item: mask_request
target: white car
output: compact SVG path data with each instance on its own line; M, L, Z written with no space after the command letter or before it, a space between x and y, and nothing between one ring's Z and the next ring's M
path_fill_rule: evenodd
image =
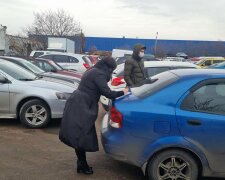
M57 63L65 69L70 69L75 70L82 73L84 72L92 66L94 65L92 63L88 56L80 54L68 53L63 53L57 52L59 53L53 53L40 56L38 57L52 60Z
M36 58L43 55L55 53L59 53L56 51L45 51L42 50L38 51L32 51L29 56L31 58Z
M169 61L145 61L144 64L145 69L145 73L146 77L150 77L160 73L166 71L174 69L180 69L195 68L199 68L198 66L192 63L187 62ZM126 83L124 79L124 63L119 65L118 65L115 71L113 72L112 79L108 84L111 89L117 91L119 91L126 87ZM101 96L100 101L105 109L106 110L108 110L109 99L104 96Z

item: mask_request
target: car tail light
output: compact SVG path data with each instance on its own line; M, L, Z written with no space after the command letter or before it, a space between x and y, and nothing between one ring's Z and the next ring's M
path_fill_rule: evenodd
M122 126L122 118L123 120L122 115L115 107L112 107L110 111L110 120L109 122L112 127L117 128L121 128Z
M91 66L87 63L85 63L83 64L86 69L89 69L90 67Z
M126 82L122 81L123 77L117 77L113 79L111 83L111 85L116 86L118 86L122 84L126 84L124 83Z

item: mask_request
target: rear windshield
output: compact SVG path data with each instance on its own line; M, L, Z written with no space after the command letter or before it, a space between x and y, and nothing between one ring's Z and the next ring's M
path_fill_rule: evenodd
M150 77L163 72L174 69L192 69L196 67L187 67L183 66L185 67L180 66L176 66L172 67L173 66L169 67L146 67L145 70L147 77Z
M166 72L161 73L152 77L149 79L148 79L143 83L141 84L144 84L137 87L131 88L131 92L136 96L141 98L149 96L154 93L162 89L171 84L179 79L179 77L171 72L170 71L166 71Z
M34 58L37 57L38 57L44 54L44 52L35 52L33 56Z

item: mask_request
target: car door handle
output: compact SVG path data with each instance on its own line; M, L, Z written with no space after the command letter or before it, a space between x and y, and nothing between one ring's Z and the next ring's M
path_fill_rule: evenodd
M187 120L188 124L192 125L197 126L201 125L203 123L199 120L188 120L188 122Z

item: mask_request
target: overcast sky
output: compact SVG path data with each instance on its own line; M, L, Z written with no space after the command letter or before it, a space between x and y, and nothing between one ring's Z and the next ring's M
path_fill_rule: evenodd
M22 28L32 24L33 20L33 12L42 12L50 9L54 11L60 8L64 10L74 17L76 21L80 22L82 29L86 36L109 37L123 37L123 36L131 38L147 38L154 39L158 31L158 39L202 40L221 40L225 41L225 0L61 0L0 0L0 24L8 26L8 34L17 34L21 32Z

